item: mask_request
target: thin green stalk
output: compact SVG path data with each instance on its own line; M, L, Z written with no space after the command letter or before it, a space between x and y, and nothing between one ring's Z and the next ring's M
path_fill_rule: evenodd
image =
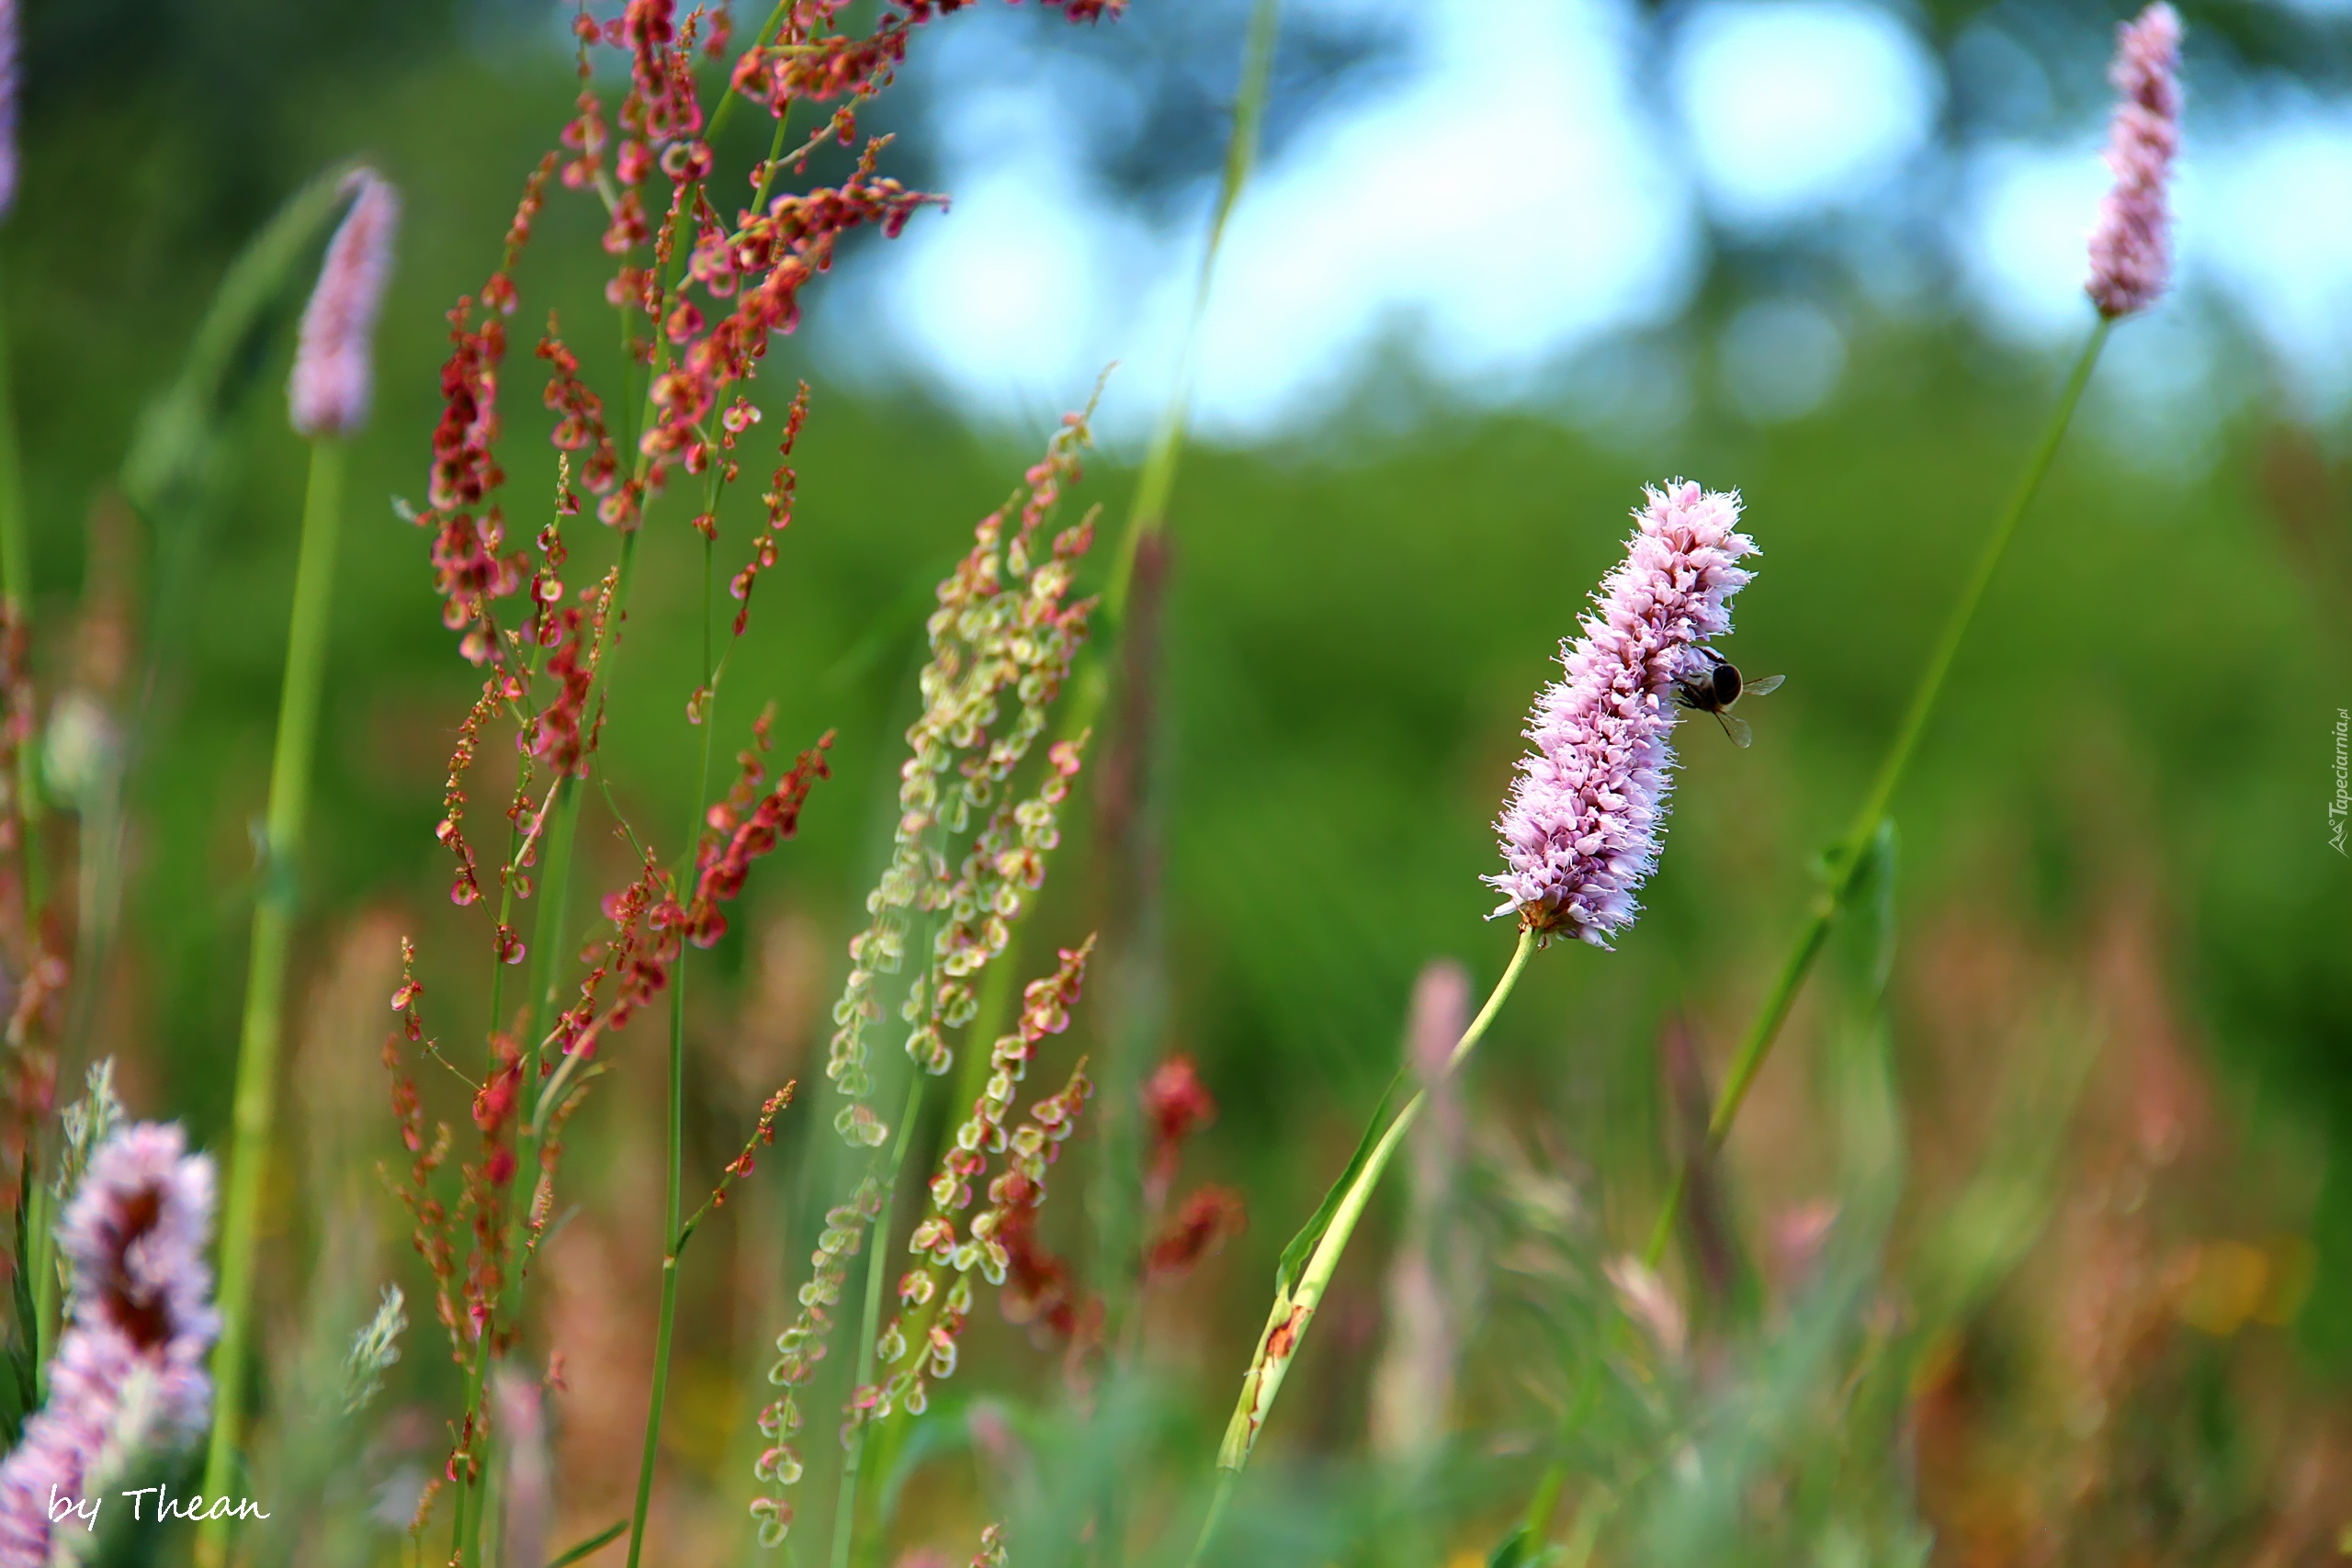
M0 607L4 607L8 630L28 638L31 590L28 518L15 414L5 316L0 316ZM17 750L15 784L24 836L21 851L28 923L37 932L48 903L47 867L42 852L43 798L40 784L38 733L24 738Z
M1257 0L1246 37L1242 80L1236 104L1234 130L1203 256L1174 382L1138 479L1095 621L1106 635L1097 639L1098 655L1082 672L1065 712L1062 738L1071 739L1094 726L1107 699L1109 678L1100 649L1115 637L1125 615L1138 549L1145 536L1161 531L1188 431L1192 388L1216 263L1227 221L1254 168L1279 22L1279 0Z
M929 1077L918 1066L911 1070L907 1100L884 1179L883 1205L869 1233L870 1255L859 1330L859 1359L854 1389L872 1387L876 1376L876 1346L881 1302L888 1285L888 1245L896 1193L919 1116ZM859 1419L848 1438L833 1522L830 1559L831 1568L848 1568L854 1530L856 1501L869 1423Z
M1218 1484L1189 1562L1199 1565L1216 1534L1238 1481L1355 1227L1389 1162L1428 1102L1426 1089L1414 1096L1374 1141L1374 1133L1390 1100L1385 1095L1355 1157L1320 1209L1285 1250L1274 1300L1218 1454ZM1517 984L1539 941L1535 931L1522 927L1513 957L1449 1055L1439 1077L1450 1077L1482 1039ZM1300 1269L1295 1260L1306 1248L1312 1248Z
M481 1417L492 1325L485 1322L478 1334L468 1367L463 1405L467 1421L467 1449L458 1478L453 1508L451 1562L454 1568L480 1568L476 1551L481 1518L480 1505L487 1485L474 1486L476 1471L486 1471Z
M1184 446L1205 323L1224 235L1257 161L1280 22L1280 0L1256 0L1246 32L1233 121L1220 185L1204 245L1176 372L1136 488L1103 597L1104 641L1072 691L1064 734L1074 737L1094 727L1110 697L1114 646L1125 650L1126 680L1134 684L1116 723L1135 728L1121 739L1134 760L1125 842L1111 846L1112 875L1124 878L1132 920L1114 934L1106 999L1111 1009L1099 1055L1101 1139L1087 1202L1100 1243L1096 1281L1113 1356L1124 1359L1129 1350L1141 1237L1139 1088L1151 1061L1164 1047L1167 998L1164 923L1155 874L1157 825L1151 809L1153 739L1148 718L1157 650L1128 642L1128 619L1140 551L1162 533ZM1115 1521L1105 1520L1114 1562L1118 1557Z
M567 948L568 897L583 781L574 774L557 783L538 863L544 867L529 955L528 984L531 1010L525 1045L534 1059L528 1077L534 1096L530 1112L520 1120L517 1171L534 1170L534 1149L545 1123L544 1095L557 1082L542 1079L536 1067L554 1020L564 974L561 959ZM600 654L582 708L593 724L610 678L609 665L618 648L643 520L621 535L617 577L609 613L609 642ZM620 449L636 451L639 429L651 410L650 392L641 404L634 390L634 306L620 309L622 330ZM712 112L706 138L715 141L741 97L730 85ZM779 0L753 40L772 39L786 13L791 0ZM784 118L779 116L769 163L783 150ZM668 288L683 274L686 259L683 254L673 262ZM510 1309L519 1306L520 1269L510 1288ZM649 459L639 456L633 479L642 479ZM705 636L707 669L710 637L707 617ZM763 172L761 191L773 173ZM658 350L666 355L668 348L664 338ZM525 1218L518 1208L516 1225Z
M327 639L340 522L345 451L339 440L323 436L314 440L300 544L280 708L269 790L263 865L255 905L232 1119L233 1142L221 1242L219 1303L222 1327L212 1360L214 1416L203 1487L211 1495L229 1492L236 1465L251 1338L254 1256L274 1117L287 964L327 656ZM231 1521L209 1520L199 1539L199 1556L209 1564L225 1561Z
M1175 379L1141 472L1104 599L1105 610L1114 621L1123 613L1131 584L1136 554L1141 536L1161 529L1188 430L1192 393L1218 255L1227 222L1255 166L1270 89L1272 65L1279 29L1280 0L1256 0L1245 38L1242 72L1235 107L1235 118L1218 193L1202 257Z
M667 1142L669 1151L665 1201L665 1253L653 1374L635 1501L630 1523L628 1568L639 1568L648 1515L668 1378L677 1297L682 1198L684 1042L684 964L680 964L671 976L672 1001L668 1079Z
M1826 939L1830 927L1853 896L1874 840L1927 727L1975 614L2056 454L2110 332L2113 323L2103 316L2085 344L2015 491L1998 516L1971 576L1952 609L1867 797L1834 853L1830 884L1741 1044L1709 1122L1710 1148L1720 1145Z
M453 1563L481 1565L481 1547L493 1472L489 1444L493 1435L481 1409L491 1348L497 1336L496 1320L507 1303L499 1300L478 1327L474 1354L469 1365L465 1404L468 1462L458 1476L453 1525ZM485 1046L484 1082L489 1083L501 1070L496 1043L503 1006L507 963L501 942L494 940ZM516 899L514 881L521 829L510 821L500 880L501 889L494 931L502 935L509 930ZM509 1219L510 1235L520 1224L528 1198ZM526 1121L518 1130L518 1148L528 1137ZM519 1277L508 1280L507 1292L519 1292ZM517 1173L526 1168L518 1157ZM526 682L532 667L526 665Z
M685 950L683 943L670 976L671 1010L669 1036L665 1247L653 1377L637 1493L629 1530L628 1568L637 1568L641 1553L664 1407L675 1318L679 1259L693 1225L682 1224L683 1180ZM704 734L692 813L673 875L682 885L692 874L704 822L716 723L715 582L715 538L706 536L704 551L703 646L700 724ZM715 502L717 484L714 477L710 495Z
M61 1266L56 1258L55 1217L56 1198L48 1182L37 1179L38 1156L28 1154L23 1169L19 1201L25 1206L25 1267L33 1284L35 1311L30 1329L34 1339L37 1394L45 1402L48 1393L51 1359L61 1326L62 1304Z
M1833 928L1860 887L1871 850L1928 722L1971 625L2018 527L2048 473L2112 328L2103 316L2081 350L2017 487L1996 520L1972 573L1950 613L1873 784L1847 833L1831 851L1828 876L1803 930L1743 1037L1711 1113L1704 1149L1691 1157L1711 1159L1720 1150ZM1568 1470L1561 1459L1546 1471L1522 1519L1519 1539L1521 1562L1545 1537ZM1654 1269L1661 1262L1679 1217L1690 1168L1678 1168L1645 1249L1644 1262ZM1563 1425L1564 1437L1579 1428L1597 1400L1603 1348L1582 1377Z

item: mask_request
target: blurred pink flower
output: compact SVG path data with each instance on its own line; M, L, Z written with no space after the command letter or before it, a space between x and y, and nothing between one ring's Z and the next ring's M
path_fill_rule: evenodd
M1757 550L1751 539L1736 531L1741 504L1736 492L1706 492L1697 484L1677 479L1663 490L1649 489L1624 560L1609 573L1574 645L1562 644L1565 678L1540 693L1525 737L1533 743L1497 825L1507 872L1483 878L1506 895L1495 916L1517 912L1525 927L1545 936L1560 931L1600 947L1639 914L1634 894L1654 868L1670 784L1676 682L1700 660L1692 650L1730 631L1729 600L1753 575L1735 563Z
M1688 1319L1678 1299L1660 1276L1653 1269L1631 1255L1623 1255L1607 1259L1603 1270L1628 1318L1642 1326L1668 1361L1679 1360L1688 1346Z
M18 184L17 108L19 39L19 19L17 0L0 0L0 218L5 218L13 209Z
M297 432L307 436L348 434L365 422L372 387L372 339L389 274L400 205L395 188L370 169L356 169L345 184L356 196L330 243L317 282L302 319L288 390L290 422Z
M210 1158L187 1153L179 1126L138 1122L117 1134L98 1149L58 1229L58 1241L72 1275L69 1324L51 1364L49 1398L0 1468L0 1564L48 1562L52 1530L83 1527L85 1522L52 1506L109 1479L143 1452L176 1445L200 1433L209 1421L212 1394L204 1359L219 1329L204 1252L209 1238L215 1191Z
M2171 269L2170 221L2166 187L2178 147L2181 96L2177 74L2181 23L2172 6L2158 0L2120 29L2118 51L2109 77L2121 98L2112 118L2107 161L2115 177L2089 242L2090 277L2086 288L2103 316L2114 320L2153 304L2167 288Z
M1454 1190L1464 1156L1466 1133L1459 1082L1446 1068L1472 1013L1471 982L1461 964L1441 958L1424 965L1412 991L1405 1044L1406 1064L1429 1098L1430 1111L1408 1134L1408 1210L1387 1274L1385 1341L1373 1375L1368 1417L1373 1451L1389 1460L1420 1462L1442 1446L1447 1432L1464 1329L1475 1315L1474 1293L1479 1277L1473 1237L1454 1214Z

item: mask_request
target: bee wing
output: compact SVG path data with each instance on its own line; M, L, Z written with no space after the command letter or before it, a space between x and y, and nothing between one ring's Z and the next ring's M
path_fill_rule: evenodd
M1767 694L1781 686L1787 677L1781 674L1774 674L1747 681L1743 684L1742 696Z
M1728 738L1736 747L1745 749L1752 745L1753 736L1750 727L1743 720L1735 715L1719 711L1715 715Z

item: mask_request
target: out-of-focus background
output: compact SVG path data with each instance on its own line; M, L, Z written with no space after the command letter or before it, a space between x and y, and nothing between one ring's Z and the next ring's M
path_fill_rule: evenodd
M2082 241L2104 182L2102 73L2119 11L2091 0L1285 0L1261 164L1232 219L1172 510L1156 798L1165 846L1171 1009L1223 1114L1189 1160L1247 1195L1252 1225L1153 1314L1156 1361L1193 1392L1191 1465L1212 1439L1261 1314L1275 1253L1343 1158L1399 1051L1408 993L1421 965L1452 957L1483 991L1511 934L1487 922L1490 829L1530 695L1617 548L1641 485L1682 474L1745 495L1761 570L1726 651L1782 690L1745 708L1757 739L1690 726L1663 869L1616 952L1543 953L1466 1085L1480 1252L1449 1265L1483 1326L1453 1407L1479 1433L1449 1506L1508 1510L1558 1393L1529 1213L1619 1251L1638 1245L1663 1183L1671 1119L1658 1042L1674 1018L1717 1073L1810 896L1812 857L1842 826L2091 313L2080 294ZM1906 1461L1941 1562L2317 1562L2352 1540L2352 865L2329 843L2352 701L2352 8L2318 0L2193 2L2177 288L2124 325L1993 593L1895 814L1901 829L1886 1042L1905 1176L1890 1248L1925 1277L1981 1280L1914 1377ZM289 1314L306 1266L346 1224L401 1278L403 1228L366 1163L393 1156L379 1105L392 940L417 936L429 995L449 1019L480 1010L432 827L474 683L440 626L424 537L394 513L422 494L446 311L494 262L521 180L571 112L569 11L534 0L51 0L28 8L22 196L0 247L34 520L37 612L51 627L44 678L119 717L168 649L130 746L116 963L91 988L86 1055L114 1054L133 1110L182 1116L216 1146L224 1131L260 809L305 453L284 425L283 333L240 368L256 388L208 479L200 539L156 540L123 508L114 481L141 410L245 236L318 169L364 156L406 200L373 419L354 460L299 967L294 1098L314 1157L293 1161L269 1284ZM1076 30L1032 7L978 6L925 30L899 86L869 119L897 134L884 167L954 204L853 248L778 343L762 396L779 415L794 377L813 386L797 517L764 581L716 721L724 744L775 700L781 741L836 727L838 772L748 901L695 990L692 1168L716 1168L784 1077L819 1081L827 1008L887 840L928 588L1102 368L1115 360L1085 497L1121 512L1177 357L1239 67L1244 0L1136 0L1117 22ZM564 1517L603 1524L633 1476L660 1211L659 1064L651 1035L613 1054L615 1081L577 1127L570 1177L580 1206L547 1263ZM714 1562L741 1541L761 1345L780 1325L812 1198L791 1176L815 1112L786 1118L772 1192L732 1207L690 1269L657 1551ZM1852 1202L1838 1111L1868 958L1842 954L1801 1006L1731 1145L1725 1223L1769 1275L1827 1206ZM605 744L614 799L634 820L679 822L700 734L686 724L699 564L657 513ZM507 501L519 517L552 485L530 345L553 302L591 372L610 379L600 214L557 192L526 262L509 364ZM1385 1207L1346 1269L1269 1442L1276 1472L1328 1477L1360 1447L1382 1352ZM413 1402L353 1479L405 1519L452 1376L422 1323L397 1397ZM1042 1400L1059 1371L984 1307L961 1382L975 1399ZM1111 885L1074 833L1035 931L1074 941ZM904 1505L907 1540L974 1517L970 1482L930 1476ZM616 886L629 860L592 811L585 881ZM51 739L52 778L70 795L76 753Z

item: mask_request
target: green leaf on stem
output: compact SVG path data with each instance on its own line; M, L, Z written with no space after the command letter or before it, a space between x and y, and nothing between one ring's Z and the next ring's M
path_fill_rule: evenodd
M1897 863L1897 836L1892 818L1882 818L1867 854L1869 863L1862 869L1873 915L1871 964L1869 973L1871 996L1883 997L1891 977L1896 947L1897 925L1894 895Z
M1398 1092L1406 1084L1408 1069L1401 1067L1388 1084L1346 1167L1305 1224L1283 1249L1278 1268L1277 1291L1286 1297L1292 1292L1342 1202L1357 1181L1391 1122Z
M566 1568L617 1540L628 1528L629 1521L624 1518L594 1536L582 1540L550 1561L546 1568Z
M16 1210L11 1324L6 1375L0 1375L0 1447L15 1448L25 1422L39 1406L38 1371L39 1314L32 1290L31 1277L34 1262L29 1246L29 1212L37 1198L31 1156L28 1149L20 1177L19 1195Z
M202 320L175 381L143 410L119 474L123 491L137 509L153 522L160 512L185 505L207 485L219 457L226 422L241 394L256 382L268 365L263 340L288 311L297 281L320 238L344 203L343 183L351 166L339 164L321 173L284 203L232 263Z

